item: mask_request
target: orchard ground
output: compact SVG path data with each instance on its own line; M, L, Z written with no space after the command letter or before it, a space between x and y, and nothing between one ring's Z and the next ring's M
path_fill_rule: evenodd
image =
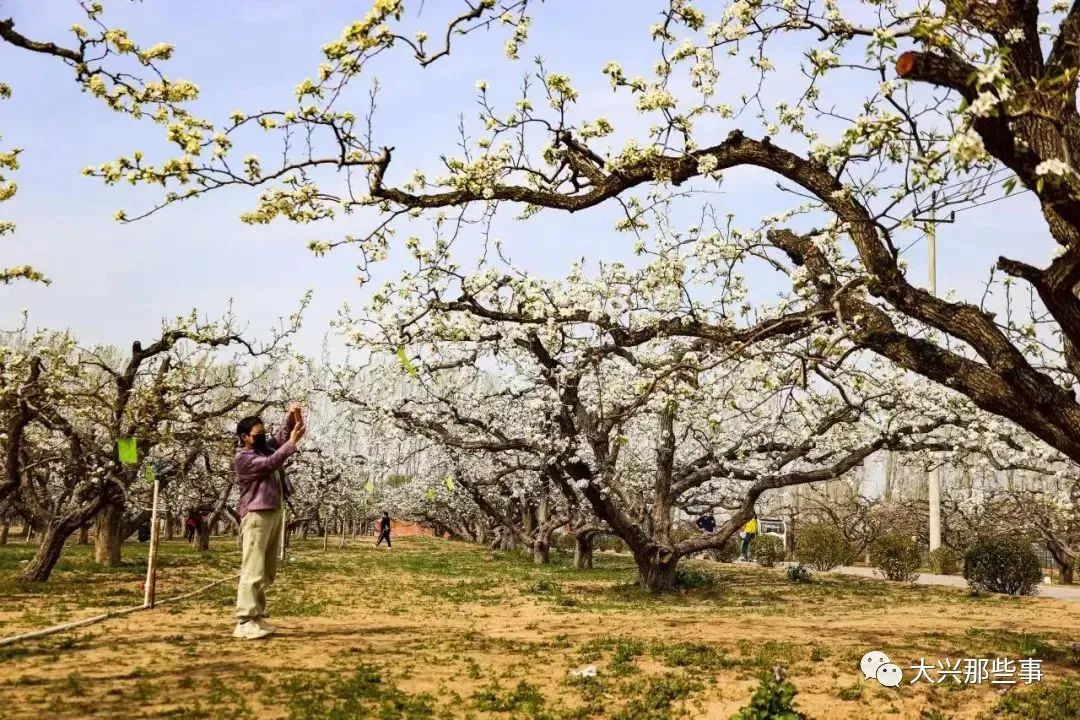
M535 566L523 557L420 536L402 539L391 551L375 548L367 537L323 550L321 540L297 543L270 596L271 619L281 630L263 642L231 639L233 586L229 583L190 599L45 639L0 648L0 718L482 718L659 720L665 718L729 718L749 701L761 672L782 664L798 689L797 706L811 718L1073 718L1080 711L1079 664L1072 647L1080 637L1080 605L1047 598L972 597L965 590L905 585L835 575L817 575L811 584L791 584L780 570L689 561L682 591L653 597L635 587L630 558L599 552L593 571L575 571L557 554L551 566ZM0 635L5 636L140 603L146 545L126 544L124 566L104 570L89 563L90 548L70 545L49 584L21 585L15 576L33 548L18 541L0 548ZM907 684L918 658L1031 657L1043 659L1043 686L1019 686L1003 696L997 686ZM200 557L180 541L163 543L159 597L170 597L236 571L238 556L229 538L216 538L213 551ZM882 650L905 669L905 683L897 690L861 677L858 661L868 650ZM568 672L592 664L597 677L576 680Z

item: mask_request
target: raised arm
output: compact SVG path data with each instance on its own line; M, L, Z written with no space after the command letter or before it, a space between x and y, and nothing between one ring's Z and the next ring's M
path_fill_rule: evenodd
M253 453L242 453L238 455L235 462L238 475L243 477L280 469L287 459L296 452L296 444L286 436L285 440L270 456L263 456Z
M299 410L299 405L295 403L291 403L286 413L284 420L278 427L275 438L276 442L279 447L283 446L288 440L296 423L296 416Z

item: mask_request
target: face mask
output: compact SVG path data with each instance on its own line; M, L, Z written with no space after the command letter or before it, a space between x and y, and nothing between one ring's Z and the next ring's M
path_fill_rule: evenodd
M267 437L265 433L251 435L253 442L253 446L256 451L261 453L265 452L269 449L267 443Z

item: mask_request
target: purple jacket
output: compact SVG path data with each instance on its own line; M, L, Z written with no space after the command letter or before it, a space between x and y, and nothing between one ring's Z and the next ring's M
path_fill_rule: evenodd
M241 447L235 453L234 464L239 492L238 513L242 519L249 511L260 510L274 510L281 506L281 488L284 481L284 472L282 468L286 460L295 453L297 448L288 438L292 431L294 423L291 415L287 415L286 419L278 429L276 437L268 438L267 443L274 452L268 456L259 455L252 449Z

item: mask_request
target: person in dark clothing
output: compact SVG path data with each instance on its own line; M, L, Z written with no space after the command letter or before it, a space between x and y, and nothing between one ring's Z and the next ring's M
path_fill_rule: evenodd
M193 542L198 524L194 512L190 512L187 517L184 524L185 526L185 540L188 542Z
M376 546L379 546L385 539L388 549L392 549L390 534L390 518L388 513L384 512L380 521L380 531Z
M711 533L715 531L716 525L714 517L711 515L701 515L695 522L696 526L703 532L707 533Z

